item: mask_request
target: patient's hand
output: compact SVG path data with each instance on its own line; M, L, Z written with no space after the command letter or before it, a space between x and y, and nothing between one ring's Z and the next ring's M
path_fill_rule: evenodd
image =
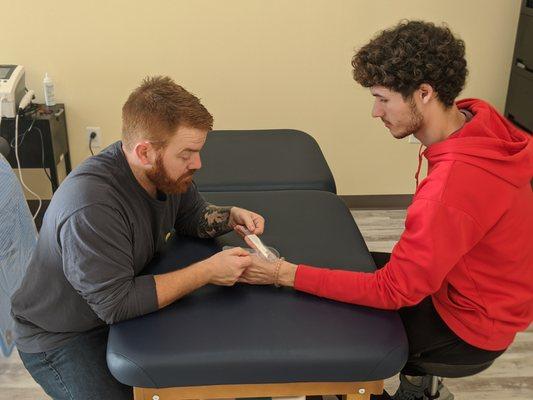
M269 261L254 253L251 257L251 263L244 271L238 281L240 282L251 284L262 285L274 284L286 286L294 286L294 282L297 266L281 259L277 259L274 261Z
M279 258L272 262L268 261L254 253L251 257L251 263L244 271L239 279L239 282L262 285L275 284L277 264L282 261Z

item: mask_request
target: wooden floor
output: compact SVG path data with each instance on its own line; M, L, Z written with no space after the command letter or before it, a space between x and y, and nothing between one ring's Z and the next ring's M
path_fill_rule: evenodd
M510 400L533 400L533 326L529 330L519 334L510 349L496 361L492 367L478 375L471 377L459 379L447 379L445 383L455 395L456 400L485 399ZM390 251L398 239L402 231L405 217L405 210L353 210L353 214L370 250L377 251ZM0 400L38 400L49 399L32 379L22 365L18 356L14 354L8 359L0 357ZM386 381L385 388L392 394L398 385L398 377L392 377Z

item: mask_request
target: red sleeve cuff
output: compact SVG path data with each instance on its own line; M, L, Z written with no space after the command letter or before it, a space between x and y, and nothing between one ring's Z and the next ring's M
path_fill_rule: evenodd
M294 287L295 289L309 293L318 295L321 287L321 283L323 278L323 272L327 271L322 268L317 268L301 264L298 265L295 277Z

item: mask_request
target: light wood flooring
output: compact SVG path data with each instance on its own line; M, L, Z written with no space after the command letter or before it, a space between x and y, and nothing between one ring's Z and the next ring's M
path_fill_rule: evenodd
M533 400L533 326L526 331L519 334L510 349L495 362L492 367L476 376L458 379L448 379L444 382L455 395L456 400L483 399L511 400ZM371 251L390 251L398 239L403 229L405 214L405 210L353 210L352 213ZM32 379L22 365L18 355L14 354L7 359L0 356L0 400L38 400L49 399ZM386 381L385 388L392 394L398 385L398 377L392 377Z

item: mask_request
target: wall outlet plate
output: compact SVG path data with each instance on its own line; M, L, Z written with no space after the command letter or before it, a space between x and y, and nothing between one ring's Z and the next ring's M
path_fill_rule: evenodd
M102 139L101 135L101 131L100 127L86 127L86 131L87 145L88 147L90 145L93 149L96 148L101 148L101 139ZM91 140L91 134L94 132L97 135L92 139L92 143Z

